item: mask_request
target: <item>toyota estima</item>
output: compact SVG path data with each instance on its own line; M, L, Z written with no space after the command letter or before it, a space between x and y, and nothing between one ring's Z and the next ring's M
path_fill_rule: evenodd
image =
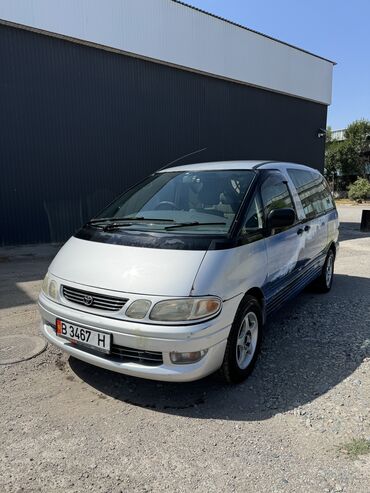
M42 286L39 301L42 318L42 331L49 341L72 356L94 365L133 376L169 381L189 381L199 379L220 369L228 382L240 382L248 376L256 361L266 317L311 283L321 292L328 292L332 285L334 262L338 245L338 215L326 182L319 172L305 166L288 163L255 161L193 164L160 170L126 192L85 225L64 245L51 264Z

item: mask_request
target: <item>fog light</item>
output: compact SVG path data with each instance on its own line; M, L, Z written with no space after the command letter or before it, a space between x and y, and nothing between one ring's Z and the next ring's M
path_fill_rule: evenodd
M195 363L201 360L206 354L208 350L200 350L202 351L190 352L171 352L170 354L170 358L173 364L188 364Z

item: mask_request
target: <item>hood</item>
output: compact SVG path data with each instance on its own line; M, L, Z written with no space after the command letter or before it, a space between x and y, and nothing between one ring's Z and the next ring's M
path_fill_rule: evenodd
M190 294L196 274L205 255L206 251L177 250L146 248L109 244L83 240L72 237L62 248L53 261L49 268L50 273L62 279L87 286L136 294L184 297Z

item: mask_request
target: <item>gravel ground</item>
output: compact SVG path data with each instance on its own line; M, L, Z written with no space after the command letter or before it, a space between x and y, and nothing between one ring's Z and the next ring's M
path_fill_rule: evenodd
M354 207L340 207L343 222L341 248L336 264L336 274L332 292L326 295L305 292L274 316L268 323L261 356L253 374L243 385L225 387L216 375L190 384L165 384L126 377L93 367L65 355L51 346L37 357L20 363L0 366L0 492L7 492L137 492L161 491L196 492L370 492L370 455L361 455L353 459L344 453L343 444L362 438L370 439L369 415L370 399L370 236L358 231L359 209ZM15 334L38 335L39 317L35 303L40 285L55 247L0 249L0 337Z

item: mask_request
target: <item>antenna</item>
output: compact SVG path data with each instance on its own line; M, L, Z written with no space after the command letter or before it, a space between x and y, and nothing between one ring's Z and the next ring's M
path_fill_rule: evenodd
M206 150L208 148L206 147L194 151L185 155L183 155L172 161L168 163L162 167L158 170L156 171L160 171L183 159L192 155L200 153Z

